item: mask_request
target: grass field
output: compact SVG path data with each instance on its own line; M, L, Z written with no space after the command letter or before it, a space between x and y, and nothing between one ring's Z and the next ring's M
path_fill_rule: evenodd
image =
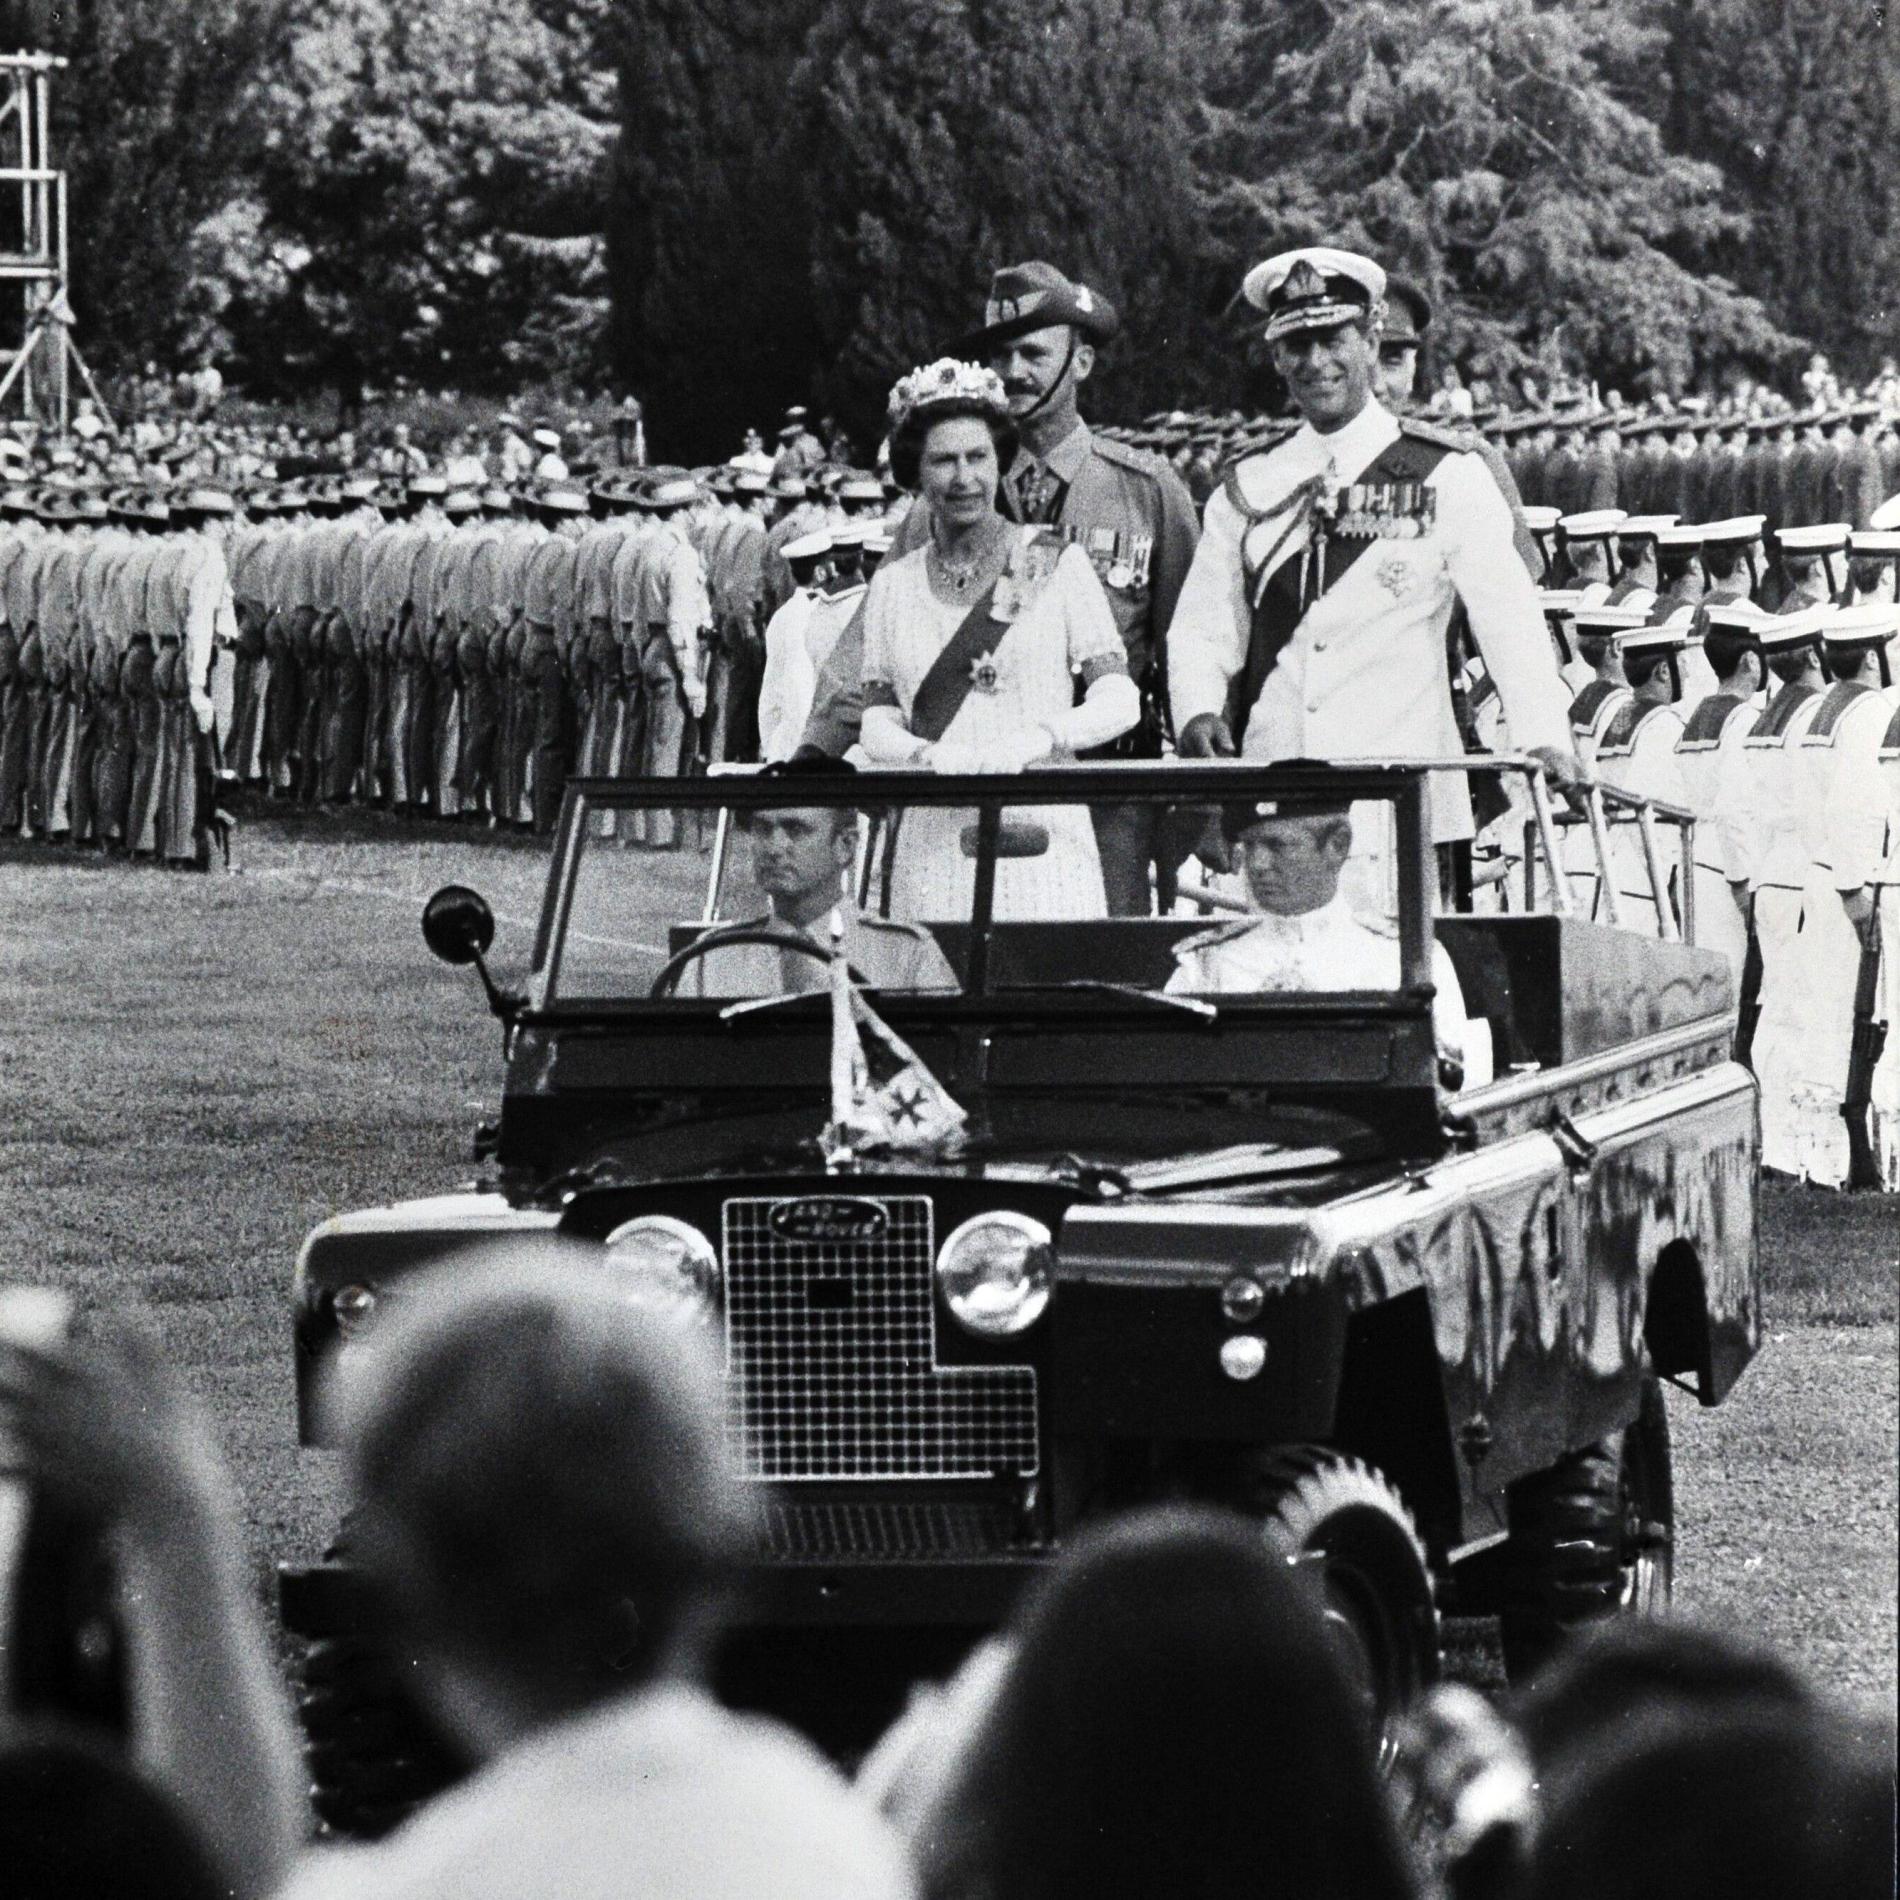
M357 817L269 812L239 832L238 874L195 877L111 867L0 845L0 1278L55 1282L95 1305L142 1298L209 1403L241 1477L261 1589L275 1559L315 1554L334 1518L334 1473L294 1447L285 1292L298 1241L315 1222L344 1208L440 1189L470 1177L470 1133L499 1104L499 1038L472 977L430 959L415 927L422 899L444 881L476 884L498 913L495 967L504 978L524 968L543 871L543 851L515 838ZM1777 1640L1838 1686L1891 1702L1895 1683L1895 1308L1900 1199L1770 1192L1762 1205L1770 1342L1730 1403L1707 1414L1672 1394L1681 1528L1677 1597L1684 1612ZM689 865L655 866L656 896L685 916L697 908Z

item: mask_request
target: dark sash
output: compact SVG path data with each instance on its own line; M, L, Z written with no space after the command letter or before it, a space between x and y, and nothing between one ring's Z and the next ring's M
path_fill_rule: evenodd
M1269 675L1309 609L1345 576L1377 541L1377 536L1310 536L1308 541L1316 556L1318 571L1308 575L1310 598L1302 596L1302 573L1310 564L1294 556L1287 557L1260 583L1255 575L1246 576L1253 604L1248 652L1234 688L1236 696L1229 710L1229 723L1237 745ZM1403 433L1363 470L1340 485L1347 487L1376 483L1424 483L1452 446ZM1228 495L1245 517L1260 518L1239 495L1236 482L1230 477Z
M942 738L972 690L975 663L992 653L1007 631L1008 623L997 620L992 611L1001 575L976 601L931 665L915 693L909 721L911 732L933 743Z

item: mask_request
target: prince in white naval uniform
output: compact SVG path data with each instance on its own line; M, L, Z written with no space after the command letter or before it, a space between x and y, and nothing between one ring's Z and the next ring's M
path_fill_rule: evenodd
M1283 444L1234 464L1206 507L1204 532L1175 611L1168 644L1169 691L1182 755L1341 759L1462 754L1446 663L1446 627L1462 601L1480 655L1497 685L1514 738L1566 785L1581 776L1567 720L1569 698L1554 663L1532 579L1513 550L1510 508L1465 436L1396 418L1373 397L1386 276L1377 264L1348 252L1319 248L1283 253L1250 271L1244 293L1268 315L1266 336L1304 422ZM1462 775L1441 775L1433 788L1433 835L1441 843L1471 836L1471 811Z

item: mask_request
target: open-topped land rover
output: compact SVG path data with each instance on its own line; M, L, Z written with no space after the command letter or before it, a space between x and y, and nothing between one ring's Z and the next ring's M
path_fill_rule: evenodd
M437 954L476 964L506 1031L508 1079L483 1181L462 1192L341 1216L310 1235L295 1272L294 1341L302 1430L321 1440L323 1365L371 1333L412 1270L474 1240L584 1241L629 1295L703 1327L724 1361L731 1457L762 1493L761 1536L731 1667L756 1688L786 1655L841 1693L840 1657L884 1651L941 1662L990 1626L1081 1520L1164 1495L1231 1503L1311 1575L1376 1725L1438 1670L1440 1605L1500 1617L1508 1666L1531 1666L1574 1622L1667 1600L1674 1518L1661 1379L1721 1402L1758 1345L1755 1085L1730 1056L1736 1005L1725 960L1692 942L1583 920L1564 878L1541 781L1524 769L1529 908L1442 915L1424 765L1268 768L1238 764L1061 767L1002 780L907 773L570 785L525 988L507 994L482 961L493 923L472 891L439 893L423 925ZM309 1711L320 1797L338 1824L375 1825L428 1771L362 1709L376 1692L345 1546L331 1562L283 1578L286 1623L314 1641ZM1200 916L1107 917L1088 806L1151 802L1214 863ZM1651 812L1640 839L1667 917L1668 876Z

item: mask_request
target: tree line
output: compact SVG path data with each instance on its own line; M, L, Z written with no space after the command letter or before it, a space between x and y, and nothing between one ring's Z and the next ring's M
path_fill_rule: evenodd
M1245 263L1285 244L1328 239L1369 248L1422 282L1438 307L1433 346L1491 377L1571 372L1635 393L1687 390L1735 372L1782 379L1814 347L1866 375L1900 334L1900 32L1879 0L430 0L0 0L0 43L60 52L55 139L72 176L74 302L86 351L109 370L207 356L259 393L413 386L500 390L543 379L631 389L646 401L656 442L707 455L793 396L815 402L873 438L891 376L975 326L991 266L1039 254L1082 276L1118 303L1127 324L1090 393L1097 414L1260 402L1271 376L1236 288Z

